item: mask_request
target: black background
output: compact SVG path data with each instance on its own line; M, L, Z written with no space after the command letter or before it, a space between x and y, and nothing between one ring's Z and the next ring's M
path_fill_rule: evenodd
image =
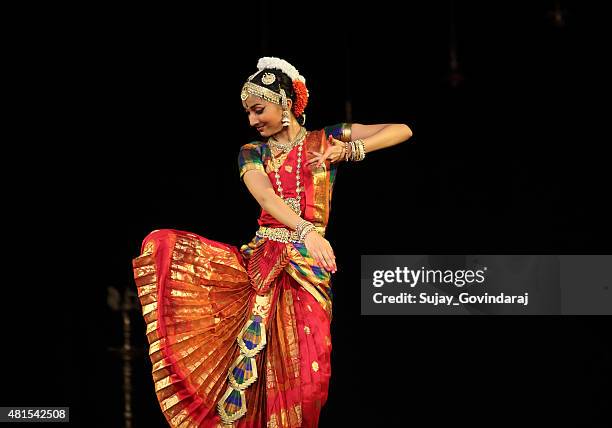
M310 94L307 128L314 129L349 119L358 123L409 123L415 135L409 142L367 156L363 163L340 165L327 237L336 252L339 270L334 279L333 364L329 400L322 413L321 426L426 426L448 422L471 426L511 423L593 427L610 425L611 386L608 316L521 317L359 316L359 263L361 254L609 254L609 220L605 121L609 71L604 65L609 33L606 12L577 2L528 2L489 4L440 1L409 3L379 1L353 5L254 1L247 4L230 3L193 10L163 6L78 8L34 7L5 16L17 24L8 37L9 69L15 73L9 85L16 94L9 116L15 155L3 159L9 221L5 235L5 326L3 406L71 406L72 426L122 427L123 390L120 355L108 349L122 346L121 316L107 306L107 287L134 291L131 263L148 231L165 227L192 231L212 239L237 245L247 242L255 230L258 206L240 182L236 160L239 147L255 137L239 101L239 89L262 55L279 56L294 64L306 78ZM151 381L142 319L137 308L132 313L134 427L164 426ZM454 75L450 66L451 22L454 26L458 69ZM352 117L346 118L345 101L351 100ZM562 25L553 18L557 7L563 13Z

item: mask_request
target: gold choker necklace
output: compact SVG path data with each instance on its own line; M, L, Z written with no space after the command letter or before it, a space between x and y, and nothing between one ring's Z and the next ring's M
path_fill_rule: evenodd
M300 130L297 135L295 139L286 144L279 143L274 137L269 137L268 144L273 148L282 151L283 153L287 153L290 151L303 140L306 135L306 130L304 127L300 127Z

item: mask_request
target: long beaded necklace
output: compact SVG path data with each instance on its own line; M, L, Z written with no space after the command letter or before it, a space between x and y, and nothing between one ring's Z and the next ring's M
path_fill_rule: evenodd
M300 193L302 190L300 186L300 175L303 146L303 143L307 133L305 128L301 127L294 141L291 142L287 145L283 145L279 143L272 137L269 138L268 142L271 147L279 147L284 153L288 153L293 147L298 146L296 176L296 198L284 198L282 191L283 191L279 173L281 165L280 159L276 159L272 155L272 160L274 168L276 182L279 195L283 200L297 215L301 215L301 198Z

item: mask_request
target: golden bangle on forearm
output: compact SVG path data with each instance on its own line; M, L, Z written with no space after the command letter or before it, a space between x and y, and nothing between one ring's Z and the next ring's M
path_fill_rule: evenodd
M304 227L300 232L299 237L299 241L303 243L306 237L311 231L315 230L315 226L311 223L307 224L309 225L304 226Z
M308 221L303 219L297 224L295 231L296 234L300 239L303 232L304 228L308 227L308 226L313 224Z
M315 229L315 226L310 222L306 220L301 220L296 227L296 233L300 242L304 241L305 237L310 231Z
M344 142L352 141L351 140L352 128L351 124L344 123L341 128L341 132L338 139Z
M345 161L353 161L355 162L363 160L365 157L366 153L364 141L361 138L356 140L345 143L346 154L343 157Z
M351 141L345 143L346 145L347 153L346 151L346 156L345 160L347 161L352 160L353 150L353 146Z

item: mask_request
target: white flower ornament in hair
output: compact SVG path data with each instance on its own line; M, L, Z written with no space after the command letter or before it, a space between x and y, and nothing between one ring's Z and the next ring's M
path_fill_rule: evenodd
M292 109L296 116L302 115L308 102L309 92L307 88L305 79L298 71L295 67L285 60L275 57L263 57L259 59L257 66L259 72L260 71L266 69L278 69L287 75L292 81L294 90L296 95L296 99L292 108Z
M285 60L279 58L273 57L263 57L259 59L257 66L258 70L260 71L267 68L278 69L282 71L294 81L300 81L305 84L306 82L304 77L300 75L300 74L296 68Z

